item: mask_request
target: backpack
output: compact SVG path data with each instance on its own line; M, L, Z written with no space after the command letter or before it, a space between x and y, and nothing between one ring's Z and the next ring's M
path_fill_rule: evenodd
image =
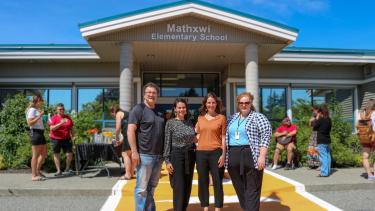
M363 144L371 144L375 139L375 134L372 128L372 124L370 116L372 115L366 116L365 114L361 114L360 117L360 121L359 119L357 126L356 124L357 131L357 135L360 143Z

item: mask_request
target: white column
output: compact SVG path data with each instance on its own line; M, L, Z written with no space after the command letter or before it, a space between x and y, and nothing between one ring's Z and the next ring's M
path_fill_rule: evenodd
M245 72L245 79L246 91L251 93L254 95L254 99L253 104L256 110L259 111L259 85L258 64L258 46L254 43L252 43L245 47L245 67L246 65Z
M291 121L293 119L292 112L292 91L291 84L289 84L286 91L287 91L286 95L287 101L287 115Z
M354 120L353 125L355 125L358 120L359 120L359 116L360 110L361 109L359 105L359 95L358 84L354 89L353 97L354 103L354 109L353 107L354 113ZM356 128L354 127L354 131L357 132Z
M231 102L232 100L231 99L230 90L231 92L230 81L229 83L227 79L225 83L226 89L226 113L227 117L229 117L231 113L231 105L232 107Z
M133 71L133 47L131 43L122 43L120 46L120 79L119 83L120 91L120 101L120 107L121 109L126 111L130 111L133 104Z

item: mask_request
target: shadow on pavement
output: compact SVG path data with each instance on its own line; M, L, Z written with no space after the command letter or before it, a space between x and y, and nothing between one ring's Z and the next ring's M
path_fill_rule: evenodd
M260 210L263 211L286 211L290 211L290 207L281 204L280 199L275 192L272 192L269 196L265 197L274 201L265 201L260 203ZM238 211L242 210L239 204L240 203L225 203L222 209L222 211L231 211L238 210ZM189 204L187 211L201 211L202 209L200 205L201 204ZM210 208L211 209L215 208L214 207L211 203ZM168 209L168 211L173 211L173 209ZM225 197L224 200L225 202Z

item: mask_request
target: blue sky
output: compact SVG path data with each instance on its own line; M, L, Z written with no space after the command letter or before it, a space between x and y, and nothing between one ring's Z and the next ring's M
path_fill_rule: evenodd
M299 47L343 48L358 49L375 49L375 19L373 15L375 6L375 2L370 0L354 1L340 0L220 0L204 0L208 2L285 24L300 30L298 39L293 45ZM52 0L2 0L0 4L0 44L86 44L79 31L78 24L139 9L172 2L168 0L163 1L149 0L66 0L62 1Z

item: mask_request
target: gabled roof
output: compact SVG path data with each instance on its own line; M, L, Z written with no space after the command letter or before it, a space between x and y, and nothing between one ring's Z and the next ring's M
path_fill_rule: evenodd
M80 24L79 25L82 35L86 38L104 33L124 29L149 22L151 22L182 15L191 14L195 14L214 19L226 23L228 23L243 27L247 29L275 36L287 40L291 42L295 41L298 34L298 29L291 27L272 21L234 10L197 0L185 0L176 2L126 13L117 15Z

